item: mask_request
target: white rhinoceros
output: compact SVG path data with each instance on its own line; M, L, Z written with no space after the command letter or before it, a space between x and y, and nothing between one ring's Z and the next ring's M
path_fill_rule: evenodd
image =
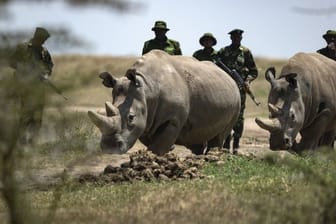
M230 132L238 117L240 106L240 94L237 86L232 78L212 62L201 62L191 57L183 56L172 56L160 50L153 50L138 59L126 73L124 77L115 78L107 72L100 73L100 77L106 87L113 88L112 93L113 103L105 103L106 111L106 116L89 110L89 117L102 133L101 144L102 150L109 153L125 153L133 146L138 138L153 153L161 155L171 150L174 143L188 147L195 154L203 153L205 141L216 142L216 146L222 146L223 140Z
M271 87L268 98L268 105L270 113L270 119L264 120L256 117L256 123L262 128L270 131L270 148L274 150L279 149L292 149L299 151L306 149L313 149L321 145L332 146L336 135L336 62L318 53L296 53L287 63L282 69L281 74L275 78L275 68L269 68L265 74L266 80L270 83ZM301 136L301 140L297 143L295 140L299 132Z

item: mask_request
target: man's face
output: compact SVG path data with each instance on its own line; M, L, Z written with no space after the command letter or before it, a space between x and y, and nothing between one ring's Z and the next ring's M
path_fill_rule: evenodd
M34 36L34 39L33 37L32 42L33 46L42 46L45 42L47 39L48 38L38 36Z
M233 44L235 45L239 45L242 39L242 35L240 34L234 33L232 34L231 35L231 39Z
M326 39L327 45L328 43L328 48L334 51L336 51L336 37L330 37Z
M207 48L211 48L214 44L214 43L213 39L209 38L204 38L203 43L202 41L203 46Z
M155 32L155 36L159 39L163 39L164 38L167 31L168 30L162 29L155 29L154 32Z

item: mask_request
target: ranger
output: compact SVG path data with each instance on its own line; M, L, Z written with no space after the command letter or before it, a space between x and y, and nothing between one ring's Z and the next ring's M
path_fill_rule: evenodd
M258 77L258 73L254 59L252 54L250 50L246 47L241 45L242 35L244 31L240 29L234 29L228 33L230 36L232 42L231 45L225 47L220 49L218 53L218 58L220 58L223 63L232 70L236 70L242 77L243 81L244 79L245 87L240 89L241 99L241 107L239 117L237 122L233 128L233 152L235 155L238 151L239 146L239 142L243 132L244 124L244 113L246 97L246 91L249 87L250 83ZM226 140L224 144L224 148L230 149L231 134L229 135Z
M11 56L9 62L10 66L15 70L14 77L16 85L15 91L16 90L20 105L20 125L21 129L20 131L21 137L20 139L21 143L26 143L30 144L34 143L42 122L42 117L45 101L45 86L42 81L46 79L51 75L53 64L50 54L46 48L42 46L44 43L50 36L49 32L45 28L37 27L31 40L18 44L14 52Z
M319 53L327 57L336 61L336 30L328 30L322 37L326 40L327 44L327 46L316 51Z
M166 52L171 55L182 55L182 51L181 51L179 42L171 39L167 38L166 34L169 30L165 21L156 21L154 26L152 30L155 34L155 38L147 41L145 42L143 47L142 54L143 55L154 49L157 49L162 50Z
M215 61L217 53L217 51L212 47L215 46L217 44L217 40L216 39L212 34L213 33L204 33L202 37L199 40L200 45L204 47L203 49L200 49L196 51L193 53L193 57L201 61Z

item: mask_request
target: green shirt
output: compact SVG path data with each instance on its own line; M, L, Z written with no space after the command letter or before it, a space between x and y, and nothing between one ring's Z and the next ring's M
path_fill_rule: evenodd
M223 62L223 63L231 69L235 69L238 73L242 75L242 78L246 81L250 82L257 78L258 74L258 71L255 64L252 54L248 48L243 46L239 46L238 48L235 48L231 45L221 48L218 52L218 56Z
M331 59L336 61L336 52L335 52L331 50L327 47L320 49L316 52L319 53Z
M145 54L154 49L159 49L164 51L171 55L182 55L179 42L171 39L166 38L166 40L164 41L160 41L157 39L152 39L145 42L143 47L142 54L142 55Z
M16 70L16 74L18 78L22 78L34 80L36 78L42 75L50 75L53 67L53 63L50 55L47 49L42 46L38 47L34 47L31 42L24 42L26 43L18 44L14 52L11 56L9 62L10 66Z
M210 61L214 62L216 59L217 55L217 51L216 51L212 48L210 49L212 49L211 53L208 53L204 48L199 50L198 50L193 53L193 57L194 57L199 60L202 61Z

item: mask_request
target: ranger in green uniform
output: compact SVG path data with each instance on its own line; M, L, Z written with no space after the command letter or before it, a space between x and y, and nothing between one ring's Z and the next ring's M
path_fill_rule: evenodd
M199 40L200 45L201 45L205 48L197 50L193 53L193 57L201 61L210 61L214 62L216 58L217 52L213 47L217 42L216 38L210 33L205 33Z
M328 30L323 36L323 37L326 41L327 42L327 46L323 48L318 50L317 52L327 57L336 61L336 31L334 30Z
M155 38L147 41L144 44L142 52L142 55L145 54L154 49L159 49L164 51L171 55L182 55L182 51L181 51L179 42L171 39L167 39L166 32L170 30L167 27L166 22L162 21L156 21L154 26L151 30L155 32Z
M249 88L249 84L258 77L258 72L254 60L253 56L251 52L248 48L241 45L242 36L243 30L235 29L229 32L232 43L230 45L220 49L218 53L218 57L222 60L223 63L231 69L235 69L242 77L245 83L245 88L240 89L241 99L241 108L238 120L233 129L233 153L236 154L239 147L239 142L243 132L244 124L244 115L246 96L246 88ZM225 142L224 147L228 149L230 148L231 135L229 135Z
M34 143L42 122L42 117L45 100L45 87L42 81L51 75L53 64L51 57L47 49L42 46L49 37L50 35L46 29L37 26L33 37L30 41L18 44L14 52L11 56L9 62L11 67L15 70L14 77L16 85L15 90L19 99L20 105L20 123L21 143L27 143L29 144Z

